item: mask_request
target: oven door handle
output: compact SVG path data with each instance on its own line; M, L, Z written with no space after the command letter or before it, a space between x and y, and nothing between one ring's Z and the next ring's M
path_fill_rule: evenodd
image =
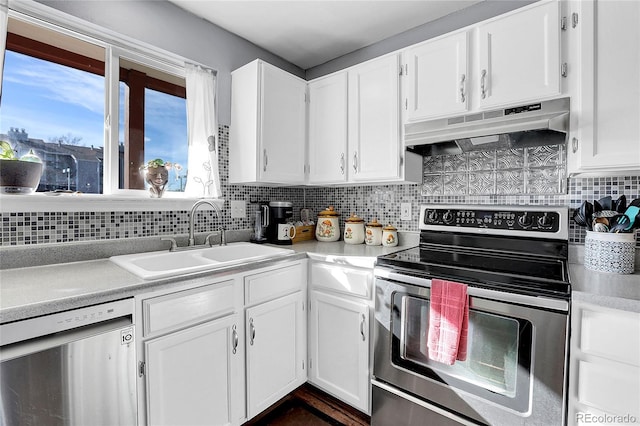
M569 312L569 303L567 300L557 299L541 296L531 296L507 292L498 291L469 286L467 290L467 294L472 297L476 297L509 303L518 304L539 308L548 309L564 312ZM383 279L430 288L432 279L416 277L412 275L407 275L384 268L376 267L374 270L374 277Z

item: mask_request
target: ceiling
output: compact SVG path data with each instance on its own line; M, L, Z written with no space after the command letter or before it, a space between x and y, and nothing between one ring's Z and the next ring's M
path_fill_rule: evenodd
M174 4L225 29L242 37L270 52L275 54L305 70L338 57L470 6L483 0L413 0L409 1L369 0L342 1L334 0L315 1L309 0L294 0L284 1L262 0L243 1L235 0L169 0Z

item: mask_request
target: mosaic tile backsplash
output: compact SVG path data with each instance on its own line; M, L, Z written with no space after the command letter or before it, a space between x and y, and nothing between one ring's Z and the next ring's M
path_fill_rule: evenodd
M578 208L584 200L596 200L606 195L616 198L624 193L629 201L640 196L640 176L573 178L562 178L562 183L552 180L541 185L566 185L565 194L544 194L542 190L510 195L499 189L489 195L482 195L474 191L447 192L424 196L424 185L389 185L325 188L308 187L304 188L278 188L232 185L228 184L228 126L220 126L220 169L223 198L228 201L224 208L222 225L229 230L251 229L253 213L260 202L272 200L286 200L294 203L294 219L298 221L300 208L309 207L315 215L329 205L334 205L344 221L352 211L369 221L376 218L383 223L391 223L401 231L417 231L418 211L420 205L429 203L443 204L567 205L572 209ZM105 212L25 212L1 214L1 246L56 243L186 234L188 230L187 211ZM198 211L196 232L215 231L220 224L209 211ZM523 152L514 154L509 164L518 164L518 167L508 167L509 171L522 170L524 188L532 183L526 183L527 164L531 166L530 158ZM248 216L242 219L231 219L228 200L246 200ZM566 167L563 152L550 152L540 158L547 158L554 164L547 166L543 159L537 167L555 169ZM585 230L570 222L570 243L584 244ZM400 221L400 205L403 201L412 203L412 221ZM462 173L466 174L470 183L476 179L471 169L476 167L473 159L467 158L454 160L464 162L466 169ZM495 173L505 169L501 165L496 152ZM443 158L443 167L454 169L452 158L445 167Z

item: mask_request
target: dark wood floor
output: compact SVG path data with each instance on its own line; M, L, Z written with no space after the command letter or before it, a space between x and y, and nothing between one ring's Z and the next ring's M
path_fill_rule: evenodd
M305 384L281 400L265 412L245 424L245 426L301 426L368 426L370 422L370 417L308 384Z

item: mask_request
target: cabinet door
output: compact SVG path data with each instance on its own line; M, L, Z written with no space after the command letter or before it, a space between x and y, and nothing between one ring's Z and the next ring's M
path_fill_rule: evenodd
M401 146L399 136L399 73L400 66L398 55L390 55L370 61L349 70L349 153L348 164L351 181L366 181L400 178L400 164Z
M469 75L467 66L468 62L468 42L469 32L455 34L405 50L402 54L402 59L405 66L404 73L405 92L406 96L404 106L405 112L404 121L408 122L466 112L468 108L468 95L467 91Z
M306 82L286 72L268 64L262 62L261 89L262 96L260 110L261 143L259 173L263 182L304 184L305 147L306 143L306 106L305 102Z
M640 313L619 310L575 301L572 306L570 366L569 383L569 408L568 425L584 424L585 415L596 416L631 416L636 418L640 417L640 407L637 402L640 391Z
M481 108L511 104L516 102L537 101L560 94L560 39L559 2L546 2L518 11L477 26L479 61L479 67L474 76L477 88L475 93Z
M580 63L581 76L578 110L572 110L572 114L577 114L578 132L573 134L575 140L570 149L574 163L570 172L620 170L640 171L640 86L640 3L636 1L582 1L580 5L578 25L570 31L577 32L580 40Z
M309 345L310 349L309 372L309 381L313 384L364 412L369 413L369 390L370 386L369 363L369 308L366 303L317 291L311 291L311 297Z
M281 298L246 309L247 384L247 415L249 420L264 410L301 384L306 381L306 371L303 364L306 357L306 326L303 293L299 292Z
M309 82L309 184L336 183L346 182L347 173L347 72L342 72L329 77Z
M242 378L243 358L239 346L237 314L148 341L144 344L146 364L147 424L156 425L175 425L179 424L200 425L237 425L242 417Z

